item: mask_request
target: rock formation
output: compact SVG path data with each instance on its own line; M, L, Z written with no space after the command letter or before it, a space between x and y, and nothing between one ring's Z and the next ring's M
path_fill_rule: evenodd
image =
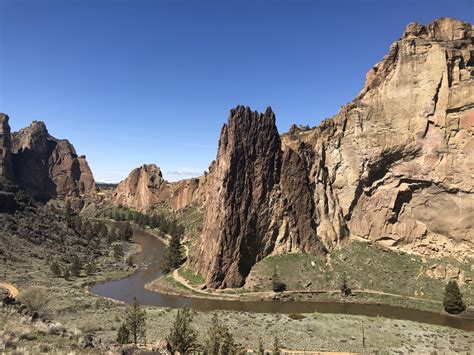
M166 205L175 210L181 209L195 201L202 199L201 187L204 185L205 177L183 180L173 183L166 181L163 177L160 168L153 164L146 165L133 169L126 179L119 184L115 190L112 200L115 204L119 204L128 206L138 210L145 211L157 205Z
M14 183L15 179L13 169L11 157L11 152L12 148L11 137L9 122L9 117L4 114L0 114L0 190L4 190L11 189L11 187Z
M269 107L263 115L252 111L247 107L239 106L230 113L228 123L223 127L220 138L217 158L210 175L207 188L208 193L202 239L190 260L206 278L207 284L214 287L230 287L241 286L253 265L276 249L288 251L297 250L322 253L324 249L316 234L316 226L313 220L314 207L309 188L304 163L297 153L289 152L282 153L280 138L275 123L275 115Z
M138 210L145 210L154 205L167 201L171 194L171 189L168 183L163 178L161 170L154 164L145 165L138 168L133 169L126 179L121 182L116 189L115 195L113 199L115 203L132 207Z
M53 137L49 134L44 123L39 121L33 121L30 126L14 133L12 139L12 154L13 170L18 183L26 193L41 201L46 201L52 198L71 196L78 196L82 194L97 191L93 176L84 156L78 157L73 146L66 140L60 140Z
M473 188L474 166L474 45L472 24L444 18L427 25L410 24L400 40L392 44L388 54L367 73L365 86L357 97L332 118L324 121L315 129L294 129L280 138L274 124L274 115L269 109L263 116L240 106L233 110L221 133L216 163L207 180L207 203L202 238L192 253L191 263L205 277L207 285L213 287L241 286L253 264L269 254L298 250L321 254L350 238L363 238L394 247L430 254L472 255L474 251L474 201Z

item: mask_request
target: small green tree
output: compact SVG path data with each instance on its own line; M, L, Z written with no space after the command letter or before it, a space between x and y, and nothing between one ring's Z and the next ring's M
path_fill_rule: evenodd
M180 237L177 235L172 235L169 245L166 249L164 253L163 260L162 258L161 265L162 269L165 274L179 267L183 260L183 256L182 249L180 241Z
M278 269L276 268L275 267L274 272L272 278L272 288L274 292L282 292L286 290L286 285L282 282L278 273Z
M121 244L115 244L113 250L113 255L116 260L120 260L123 256L123 248Z
M130 223L126 222L122 230L122 237L124 241L131 241L133 236L133 230L130 224Z
M69 280L70 278L70 272L67 268L64 272L63 277L65 280Z
M71 262L70 271L71 275L75 277L78 277L80 274L82 267L81 261L77 255L73 255Z
M345 277L341 286L341 292L342 296L347 297L352 295L352 291L351 288L348 287L347 282Z
M449 281L445 288L444 300L443 301L444 309L449 313L454 314L458 314L462 312L466 309L466 305L464 304L460 290L458 285L456 281L452 280L453 281Z
M91 262L87 264L86 265L84 269L87 276L91 276L94 273L95 269L95 268L92 262Z
M131 255L127 258L126 263L126 265L130 267L133 267L134 265L133 261L133 257Z
M179 310L174 321L171 329L169 334L166 339L171 348L172 353L178 352L181 354L188 354L196 350L198 346L197 339L197 334L191 325L193 318L190 312L189 308L186 307Z
M53 262L50 267L50 269L54 276L57 277L61 276L61 269L58 263L57 262Z
M126 323L122 323L117 332L117 342L121 344L128 344L130 340L130 333Z
M236 344L232 335L227 327L219 322L218 317L216 313L214 313L209 327L205 336L203 349L206 355L235 355L241 352L240 346Z
M138 339L145 336L146 332L146 311L141 309L136 297L134 297L131 305L129 308L126 319L126 324L130 334L133 338L134 344L136 345Z

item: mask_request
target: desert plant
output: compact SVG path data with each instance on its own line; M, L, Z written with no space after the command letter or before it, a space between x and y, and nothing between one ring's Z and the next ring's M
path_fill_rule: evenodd
M50 296L48 292L45 288L41 287L31 287L20 293L19 298L20 302L32 313L36 313L41 316L46 316L49 314L51 301Z

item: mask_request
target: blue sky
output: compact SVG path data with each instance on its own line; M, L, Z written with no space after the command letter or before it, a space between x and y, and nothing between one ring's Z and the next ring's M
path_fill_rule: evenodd
M157 163L170 181L202 173L216 156L218 136L231 108L243 104L261 112L270 104L276 113L279 132L285 132L292 123L316 125L323 119L334 115L342 105L352 100L362 87L367 70L385 55L390 44L399 38L408 22L427 23L438 17L449 16L472 22L474 15L473 0L400 0L322 1L286 0L251 1L143 0L118 1L108 0L30 0L0 0L0 111L10 114L12 130L18 130L34 120L45 120L51 134L59 138L68 138L75 146L78 154L86 154L97 181L120 181L133 168L144 163Z

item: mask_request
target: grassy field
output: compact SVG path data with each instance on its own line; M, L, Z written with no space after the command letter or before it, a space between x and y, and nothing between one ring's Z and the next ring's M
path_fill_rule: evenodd
M38 294L45 294L42 303L45 316L50 322L31 322L31 316L23 315L7 307L0 307L0 352L13 353L39 352L54 353L102 353L114 346L117 331L125 315L126 305L87 293L87 286L104 280L122 277L132 273L135 269L127 266L126 257L140 250L139 246L132 243L124 243L125 256L118 260L113 257L110 250L99 254L95 260L96 270L92 276L86 276L84 272L78 277L68 280L53 276L50 270L51 259L46 252L45 243L0 236L2 261L0 265L0 280L15 284L22 295L30 289L47 291ZM474 343L474 334L455 329L406 321L345 315L312 313L296 316L292 315L218 311L219 319L228 326L237 341L247 348L256 348L260 336L266 348L271 349L274 336L278 337L282 346L293 350L393 352L471 351ZM345 272L351 287L356 289L356 270L363 270L363 261L349 263L350 258L365 257L365 261L371 258L370 265L388 268L396 264L403 265L407 261L396 259L403 256L397 255L387 258L389 264L384 264L378 253L372 254L368 246L355 244L348 249L331 254L331 269L326 273L317 270L325 264L311 265L312 259L304 255L289 255L267 258L253 269L255 286L251 289L262 290L268 289L271 275L277 265L283 281L290 287L303 287L310 275L318 275L312 280L314 288L338 286L341 275ZM166 337L176 313L176 309L147 307L147 342L153 343ZM211 313L194 312L194 325L201 341L209 324ZM193 285L200 285L202 277L183 267L179 272ZM166 276L171 287L189 295L196 294ZM84 349L85 338L91 335L95 349ZM364 275L361 287L371 280L378 280L373 276ZM362 347L361 332L362 323L366 336L366 347ZM70 253L76 250L72 244L64 253ZM430 262L420 261L421 265L431 266ZM353 274L347 271L355 267Z
M357 293L359 298L363 300L391 300L389 304L414 306L418 308L441 311L436 303L423 301L432 300L442 302L444 290L447 281L428 276L428 271L435 265L451 265L460 269L465 278L473 280L474 272L471 268L474 262L473 258L464 262L444 258L435 260L417 255L406 254L363 242L353 242L340 249L332 252L326 260L305 254L286 254L268 257L255 265L248 278L246 288L251 291L261 291L272 290L272 277L275 271L286 285L288 290L339 290L345 278L349 287ZM460 288L463 293L465 302L470 305L474 304L474 288L472 282L461 283ZM362 290L381 292L388 295L363 294ZM398 297L389 297L389 294L411 297L411 300Z

